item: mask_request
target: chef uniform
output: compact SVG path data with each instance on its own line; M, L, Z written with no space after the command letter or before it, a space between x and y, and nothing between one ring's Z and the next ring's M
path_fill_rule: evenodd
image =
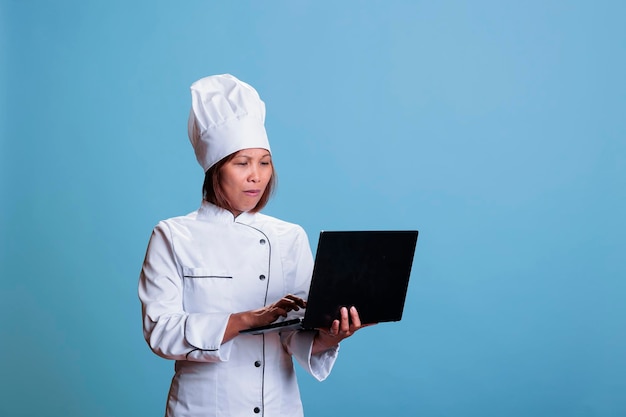
M312 356L314 331L293 331L260 335L240 335L222 344L230 314L257 309L290 294L306 299L312 272L312 256L306 234L300 226L258 213L243 212L236 217L229 211L203 200L201 207L193 213L159 222L152 233L140 277L139 294L142 305L144 335L151 349L161 357L176 360L175 371L168 397L166 417L259 416L302 416L302 409L292 357L317 380L326 379L337 357L336 347ZM229 75L205 77L192 85L192 107L189 126L190 136L198 160L205 171L224 157L243 148L270 148L264 128L265 107L254 88Z

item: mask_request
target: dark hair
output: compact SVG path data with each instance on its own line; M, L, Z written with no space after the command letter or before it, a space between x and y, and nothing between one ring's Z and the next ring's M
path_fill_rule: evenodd
M222 159L206 171L202 190L203 199L217 206L232 212L234 210L228 201L224 192L221 186L221 168L227 163L235 157L237 151ZM272 174L263 194L255 207L250 212L255 213L260 211L266 206L276 187L277 180L276 171L272 162Z

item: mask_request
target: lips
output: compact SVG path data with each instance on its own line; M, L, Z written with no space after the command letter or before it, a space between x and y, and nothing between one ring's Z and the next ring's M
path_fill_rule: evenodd
M259 190L245 190L244 193L245 194L250 197L255 197L260 195L261 191Z

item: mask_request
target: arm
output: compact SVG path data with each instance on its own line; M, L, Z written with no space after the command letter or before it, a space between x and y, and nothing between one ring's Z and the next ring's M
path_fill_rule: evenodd
M150 347L157 355L168 359L210 362L228 360L230 349L229 341L239 334L239 330L251 327L270 323L292 310L297 310L305 306L305 301L296 296L288 295L274 303L256 310L234 313L225 312L205 313L196 312L188 313L183 306L183 269L178 264L171 231L167 222L161 222L153 231L148 247L140 276L139 287L139 297L142 303L142 308L144 327L144 336Z
M228 320L228 314L188 314L183 307L183 272L177 261L170 228L166 222L160 222L153 231L146 253L140 276L138 292L142 305L143 325L144 337L154 353L164 358L179 360L217 361L223 359L218 352L221 339Z

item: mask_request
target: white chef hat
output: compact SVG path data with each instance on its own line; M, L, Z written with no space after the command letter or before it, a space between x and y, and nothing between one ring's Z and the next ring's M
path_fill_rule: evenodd
M195 152L197 160L205 172L221 159L241 149L254 148L261 148L270 150L269 143L264 125L265 115L265 105L254 88L246 83L229 74L223 74L202 78L191 85L192 104L188 124L188 135Z

